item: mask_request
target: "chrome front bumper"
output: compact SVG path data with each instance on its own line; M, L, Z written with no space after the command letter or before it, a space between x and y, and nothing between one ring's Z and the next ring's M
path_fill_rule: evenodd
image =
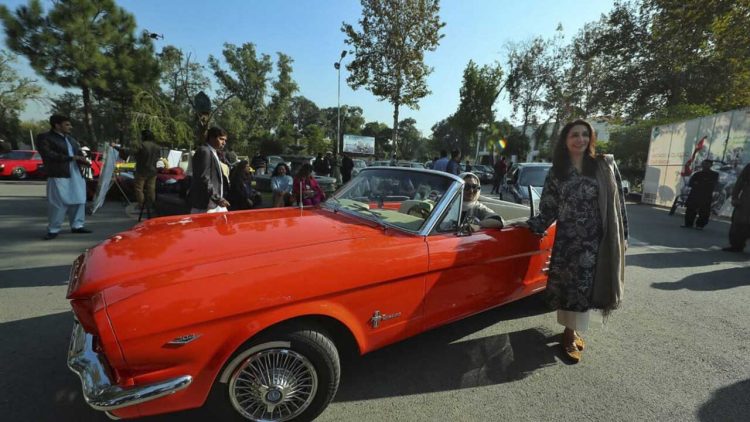
M186 375L153 384L123 388L113 384L108 365L103 355L93 351L93 336L85 332L79 322L75 321L70 343L67 362L70 369L80 377L82 384L83 396L88 404L95 409L103 411L109 411L141 403L161 397L172 394L185 388L192 382L192 376Z

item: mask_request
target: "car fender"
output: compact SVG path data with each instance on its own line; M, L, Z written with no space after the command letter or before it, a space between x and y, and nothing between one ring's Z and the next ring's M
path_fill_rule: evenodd
M218 360L222 362L222 371L219 375L218 380L223 383L227 382L232 367L232 363L245 358L254 352L253 346L232 358L243 345L249 342L262 337L276 328L285 326L293 322L299 322L299 326L304 326L306 318L310 320L311 328L315 328L314 319L322 317L331 318L347 329L356 343L359 352L365 349L367 343L364 328L356 319L350 311L340 304L329 302L318 301L309 303L300 304L290 307L279 308L269 312L264 312L262 316L254 315L249 317L243 325L244 331L238 332L236 336L229 340L226 347L220 347L222 351L231 350L229 354L223 352L223 356L217 356ZM288 347L288 345L280 344L279 347Z

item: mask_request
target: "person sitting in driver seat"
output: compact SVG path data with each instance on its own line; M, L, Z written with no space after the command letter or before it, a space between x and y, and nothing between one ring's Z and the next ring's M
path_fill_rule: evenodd
M461 217L461 222L467 222L472 226L472 230L477 230L480 228L502 228L504 225L502 218L491 209L485 205L479 202L481 187L479 179L474 173L465 173L461 175L465 183L463 195L463 203Z

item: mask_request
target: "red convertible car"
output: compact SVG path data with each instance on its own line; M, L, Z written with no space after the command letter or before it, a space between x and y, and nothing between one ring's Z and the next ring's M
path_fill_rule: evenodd
M82 254L72 265L68 294L75 316L67 364L80 377L87 404L116 418L132 418L200 407L208 401L217 417L265 421L311 420L323 411L336 394L340 377L339 353L353 351L363 354L428 330L544 290L555 226L542 238L525 229L513 227L476 230L462 220L464 181L458 177L438 171L389 167L368 167L320 207L265 209L226 213L155 218L108 239ZM507 221L529 218L528 206L483 198L479 199Z
M42 166L42 160L40 155L37 151L31 150L14 150L6 153L0 154L0 177L11 177L15 179L25 179L28 177L34 177L39 175L39 171Z

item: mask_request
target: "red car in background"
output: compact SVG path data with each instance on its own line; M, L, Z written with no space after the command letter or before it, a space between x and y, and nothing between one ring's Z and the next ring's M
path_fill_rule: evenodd
M40 169L42 166L42 159L40 154L34 150L14 150L6 153L0 154L0 177L11 177L18 180L25 179L29 177L39 177L41 174Z

